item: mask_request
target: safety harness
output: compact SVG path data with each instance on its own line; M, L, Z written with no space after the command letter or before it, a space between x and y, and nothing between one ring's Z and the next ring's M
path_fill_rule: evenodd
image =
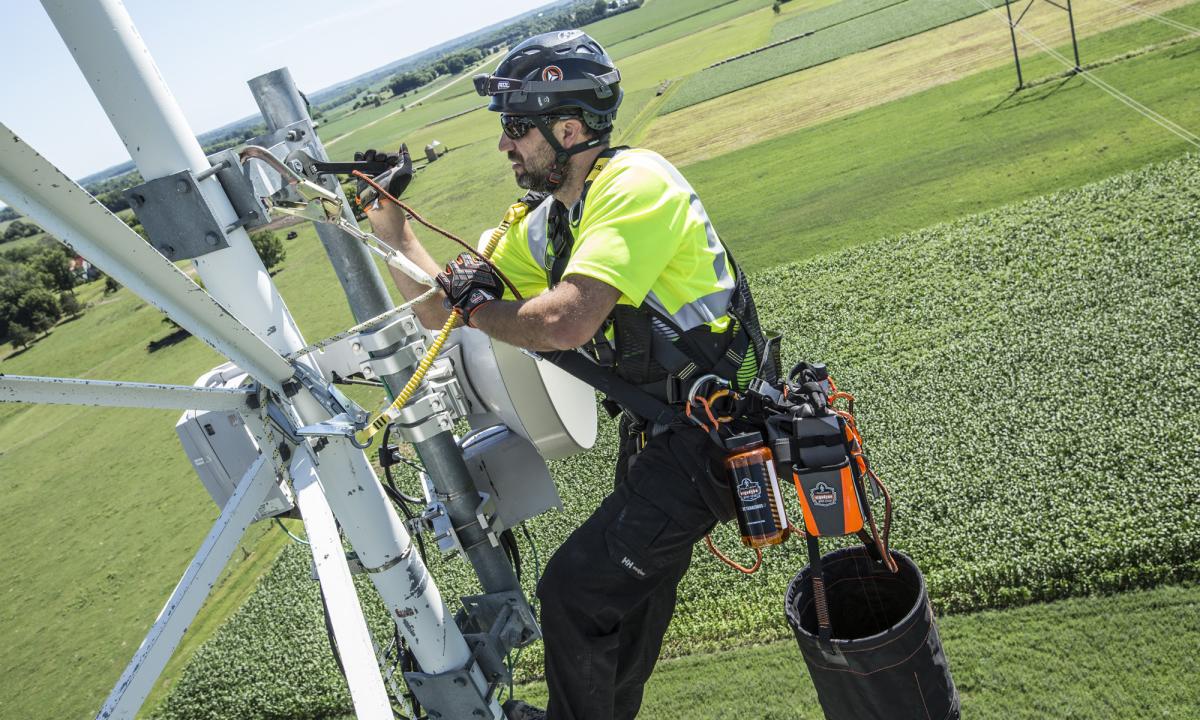
M605 409L613 416L623 409L653 425L669 425L683 418L688 387L699 377L714 376L727 380L733 389L743 389L764 372L772 382L777 376L776 364L762 362L768 355L768 341L760 327L746 278L727 248L722 244L736 278L726 310L731 325L721 334L704 325L684 331L673 319L644 301L640 306L617 305L590 342L578 350L541 353L546 359L606 394ZM565 272L575 243L572 228L578 226L590 187L611 160L628 147L615 147L601 153L588 174L579 200L569 210L560 202L542 193L531 193L523 200L531 209L552 201L547 223L548 249L553 255L546 261L548 288L558 284Z

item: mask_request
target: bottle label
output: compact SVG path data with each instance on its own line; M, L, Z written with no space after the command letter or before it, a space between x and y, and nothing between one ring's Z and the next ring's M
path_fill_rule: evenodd
M787 521L773 465L769 462L756 462L746 467L731 469L730 474L734 490L739 528L744 537L757 537L769 535L787 529Z

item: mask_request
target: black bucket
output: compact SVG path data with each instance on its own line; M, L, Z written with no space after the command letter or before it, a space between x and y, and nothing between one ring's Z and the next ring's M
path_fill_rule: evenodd
M828 720L957 720L960 716L960 704L939 636L922 574L912 560L900 552L891 552L900 570L895 574L875 564L861 545L832 552L821 558L833 636L829 648L820 641L809 567L804 568L790 583L786 598L786 612Z

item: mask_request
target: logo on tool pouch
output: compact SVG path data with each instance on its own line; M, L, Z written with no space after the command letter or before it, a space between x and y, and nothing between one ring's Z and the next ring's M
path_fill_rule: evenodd
M497 81L497 89L502 90L506 90L510 89L511 85L509 81L505 80Z
M818 484L810 490L809 494L812 502L815 506L822 507L829 507L835 505L837 501L837 494L835 490L823 482L818 482Z
M762 488L760 484L751 480L748 476L739 482L737 488L738 497L744 503L754 502L762 496Z
M557 66L551 65L545 67L542 72L542 81L551 82L561 81L563 78L563 71Z

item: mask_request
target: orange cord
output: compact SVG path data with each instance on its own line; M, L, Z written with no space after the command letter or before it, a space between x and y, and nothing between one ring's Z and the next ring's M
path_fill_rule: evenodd
M763 554L760 548L754 548L756 555L756 561L749 569L732 560L721 552L712 541L711 535L705 535L705 541L708 549L720 560L730 567L747 575L755 573L761 566Z

